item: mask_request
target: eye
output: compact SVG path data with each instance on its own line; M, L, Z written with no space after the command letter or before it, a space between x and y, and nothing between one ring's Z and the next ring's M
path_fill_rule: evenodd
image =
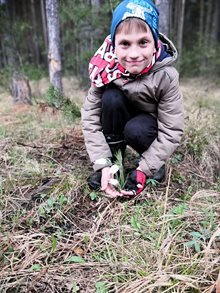
M129 46L129 42L125 40L123 41L121 41L119 45L124 48L127 48Z
M146 45L150 42L146 39L141 39L139 43L141 47L142 46L148 46Z

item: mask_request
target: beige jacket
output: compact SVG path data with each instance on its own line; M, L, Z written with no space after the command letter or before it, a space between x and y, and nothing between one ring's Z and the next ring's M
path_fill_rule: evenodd
M172 56L164 58L161 62L157 61L148 73L134 78L121 77L113 82L118 88L122 90L130 102L136 108L151 114L157 118L158 124L158 136L147 150L142 155L139 165L141 169L147 176L151 176L156 173L165 162L173 153L179 144L182 136L184 125L184 117L183 100L179 85L179 75L173 64L177 57L177 52L171 41L160 33L160 40L168 46ZM111 152L103 134L100 121L101 111L101 96L106 87L97 88L92 86L89 90L81 111L82 117L82 125L85 142L88 154L92 163L101 158L107 158L111 157ZM100 169L108 165L108 163L98 164L94 164L94 170Z

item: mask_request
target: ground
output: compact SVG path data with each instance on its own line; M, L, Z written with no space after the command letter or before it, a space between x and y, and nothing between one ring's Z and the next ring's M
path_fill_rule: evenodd
M167 179L162 185L151 181L137 201L108 200L102 193L89 190L86 181L87 176L92 170L85 148L79 119L72 122L64 118L61 112L47 106L39 96L46 93L48 86L47 80L31 83L33 94L36 98L34 106L14 105L9 93L0 88L0 239L0 292L77 292L94 293L117 292L121 293L162 292L220 292L219 262L220 258L220 244L219 161L219 120L220 88L206 80L193 79L181 81L181 88L185 97L186 119L186 129L182 143L167 165ZM80 106L85 93L80 90L76 81L64 79L64 88L66 95ZM128 169L135 155L128 149L126 163Z

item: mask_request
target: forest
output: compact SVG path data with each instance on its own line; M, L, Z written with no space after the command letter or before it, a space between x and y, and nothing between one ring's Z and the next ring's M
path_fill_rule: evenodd
M113 9L121 0L0 0L0 293L179 293L220 293L220 99L220 0L154 0L160 12L159 30L170 38L178 50L178 59L175 65L180 74L180 88L184 98L185 118L184 134L179 146L166 163L166 177L163 183L148 177L145 188L137 198L128 200L121 198L109 198L100 190L90 190L86 180L93 170L85 147L80 110L90 84L88 76L88 64L91 57L109 33ZM127 147L125 152L124 171L130 170L139 158L133 148Z
M218 0L171 0L169 1L156 1L159 7L165 3L166 7L162 6L161 16L161 21L165 18L166 28L161 22L160 30L168 35L177 47L179 54L179 59L178 66L181 76L210 76L218 78L220 74L219 48L220 36L219 21L220 5ZM1 0L0 13L0 69L1 75L7 72L11 75L11 70L17 69L24 72L30 79L37 78L46 74L47 70L48 43L46 17L45 4L45 0ZM63 75L75 75L85 86L88 81L87 67L90 58L109 32L112 10L121 1L111 0L64 0L58 1L60 48Z

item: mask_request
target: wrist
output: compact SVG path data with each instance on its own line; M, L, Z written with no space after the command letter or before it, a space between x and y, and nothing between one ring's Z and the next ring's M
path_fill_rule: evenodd
M140 171L145 174L145 177L146 175L144 171L142 170L140 166L139 166L135 169L138 171Z
M111 167L112 165L112 163L110 159L108 158L99 158L101 159L97 159L93 164L93 167L95 171L97 171L102 169L106 167Z

